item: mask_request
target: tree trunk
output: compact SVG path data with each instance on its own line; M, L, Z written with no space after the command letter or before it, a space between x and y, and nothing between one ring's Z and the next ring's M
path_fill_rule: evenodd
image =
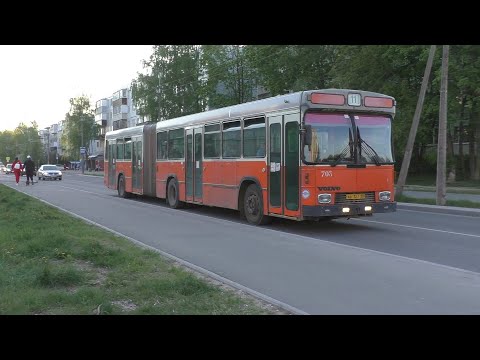
M469 133L469 178L472 179L474 178L475 168L475 157L476 159L475 152L475 128L472 122L470 120Z
M454 143L452 133L450 129L448 129L447 136L447 157L449 161L446 163L449 164L450 169L448 171L447 183L452 183L456 181L456 167L454 153L454 147L453 149Z
M474 152L475 156L474 163L474 172L473 179L476 180L480 180L480 124L476 124L475 133L475 137Z

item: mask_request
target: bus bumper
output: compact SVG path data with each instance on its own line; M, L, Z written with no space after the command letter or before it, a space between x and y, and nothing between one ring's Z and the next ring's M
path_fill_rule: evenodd
M311 206L303 206L303 217L313 217L336 216L334 217L343 216L348 216L346 217L368 215L376 213L383 213L394 212L396 211L397 203L395 202L385 202L387 203L363 204L356 203L354 204L335 205ZM365 206L371 206L373 210L369 211L365 211ZM347 207L351 210L347 213L343 212L343 208Z

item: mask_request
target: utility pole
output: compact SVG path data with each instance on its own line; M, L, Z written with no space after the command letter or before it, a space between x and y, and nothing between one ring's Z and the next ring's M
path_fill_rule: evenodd
M430 48L430 52L422 81L420 93L418 100L411 127L400 172L396 186L396 195L402 195L403 189L405 185L412 154L413 150L414 143L419 122L422 110L427 86L432 66L434 55L437 47L433 44Z
M81 148L84 147L83 134L83 113L80 118L81 126ZM85 160L85 152L83 151L82 155L81 153L82 159L82 174L84 174Z
M439 120L439 124L437 162L436 193L436 205L446 205L446 136L447 114L447 97L448 75L448 68L449 46L444 44L442 56L441 79L440 97Z
M46 128L47 132L47 164L50 164L49 158L50 156L50 151L49 134L50 134L49 131L50 127L48 127Z

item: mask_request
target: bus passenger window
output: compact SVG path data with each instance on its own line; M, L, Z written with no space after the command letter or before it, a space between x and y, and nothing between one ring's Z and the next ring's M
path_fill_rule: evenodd
M236 122L223 123L223 158L239 158L241 153L241 132L240 121L234 121Z
M170 130L168 134L168 159L184 159L184 129Z
M165 131L166 132L161 132L157 133L157 159L166 159L167 157L167 147L168 141L167 132Z
M205 131L204 136L204 158L220 158L221 148L221 142L220 123L215 125L206 125L204 131Z
M265 157L265 139L266 135L265 126L265 117L259 118L244 120L243 141L244 157Z

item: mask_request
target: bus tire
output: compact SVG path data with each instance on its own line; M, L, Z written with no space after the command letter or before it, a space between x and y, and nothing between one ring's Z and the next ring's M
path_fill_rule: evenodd
M170 207L174 209L176 209L183 208L184 204L184 203L179 200L179 188L178 181L175 179L171 179L168 184L167 191L167 202Z
M272 219L268 216L264 215L263 200L262 194L259 188L256 184L250 184L245 192L243 204L243 212L248 222L254 225L264 225L270 223Z
M123 175L119 176L118 185L117 189L119 197L125 198L129 198L130 197L130 193L128 193L125 189L125 179Z

